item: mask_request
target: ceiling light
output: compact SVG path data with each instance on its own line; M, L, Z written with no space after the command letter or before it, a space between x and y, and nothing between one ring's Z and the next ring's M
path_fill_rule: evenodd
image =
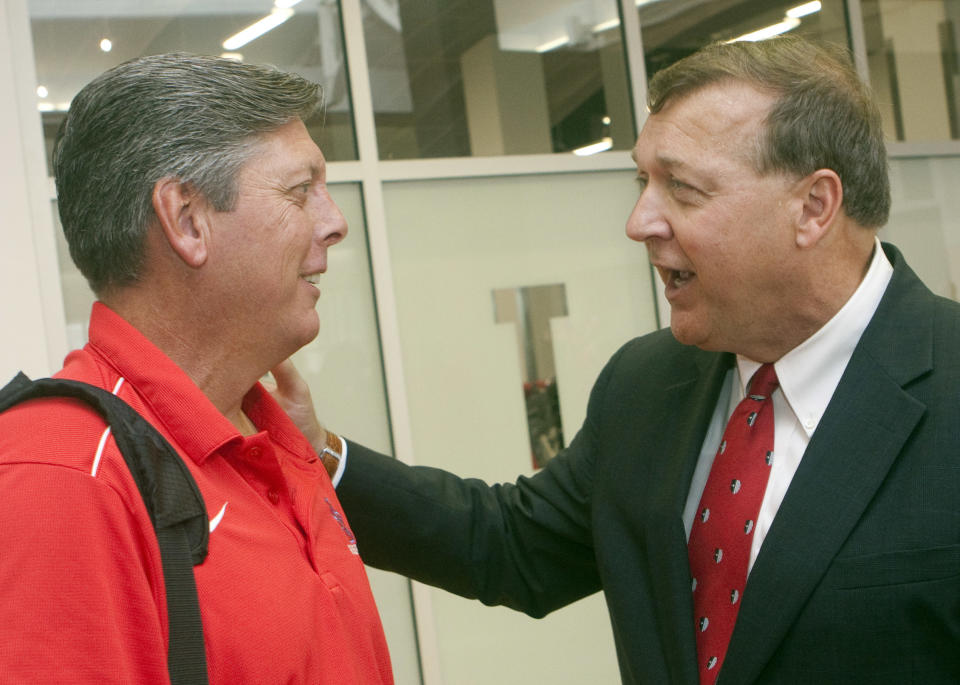
M287 8L274 8L270 14L225 40L222 44L223 48L227 50L234 50L243 46L266 33L289 19L294 14L294 10Z
M593 32L598 33L614 28L619 27L620 23L620 18L614 18L609 20L602 22L594 26L592 30Z
M725 42L730 43L741 41L751 41L753 42L765 40L789 31L800 25L800 19L793 17L786 17L782 22L745 34Z
M569 40L569 36L563 36L561 37L544 43L534 48L537 53L544 53L553 50L568 44Z
M103 38L99 44L101 51L106 52L111 52L113 45L111 40L107 38Z
M787 10L786 17L799 19L801 17L821 11L822 3L818 0L814 0Z
M36 90L37 96L41 98L46 98L49 94L48 90L44 85L39 85Z
M604 137L599 141L573 150L573 154L580 156L587 156L611 149L613 144L612 137Z

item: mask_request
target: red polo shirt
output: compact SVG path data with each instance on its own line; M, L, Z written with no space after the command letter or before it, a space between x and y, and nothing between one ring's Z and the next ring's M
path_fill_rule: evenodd
M92 312L89 345L70 354L59 376L84 381L115 392L144 416L176 447L196 480L207 507L211 529L208 558L195 569L211 683L393 683L387 647L366 574L329 478L306 440L259 384L245 397L244 410L262 432L246 439L208 400L182 370L119 316L98 302ZM103 419L76 400L54 399L28 402L0 415L0 683L167 683L167 617L160 556L153 529L136 487Z

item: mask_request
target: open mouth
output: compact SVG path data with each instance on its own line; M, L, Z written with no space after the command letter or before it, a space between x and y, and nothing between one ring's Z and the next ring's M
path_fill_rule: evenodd
M672 269L665 267L659 267L660 276L663 281L665 286L668 291L681 288L691 281L696 275L694 271Z
M695 274L694 272L690 271L671 270L668 274L668 285L679 288L687 283L694 278Z

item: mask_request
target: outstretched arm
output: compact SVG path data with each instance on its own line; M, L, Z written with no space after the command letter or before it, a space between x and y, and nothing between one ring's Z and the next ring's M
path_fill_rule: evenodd
M463 479L437 468L412 467L351 442L349 463L336 491L355 534L364 562L490 604L501 604L539 617L601 588L594 555L591 522L591 500L598 429L589 418L570 446L533 477L520 477L513 483L492 485L473 479ZM273 394L319 452L326 434L315 417L307 385L288 361L273 371L278 383ZM611 374L608 367L593 393L596 402Z

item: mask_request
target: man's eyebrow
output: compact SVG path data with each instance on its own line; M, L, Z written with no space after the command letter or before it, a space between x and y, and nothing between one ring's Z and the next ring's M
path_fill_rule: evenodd
M689 165L683 161L679 159L665 155L660 154L656 156L657 163L668 169L689 169Z
M689 170L690 166L686 162L674 157L660 153L655 156L655 160L657 164L667 169ZM636 149L632 149L630 154L633 161L639 166L640 163L637 157Z
M301 183L304 176L308 176L312 181L322 175L322 165L310 163L289 170L284 176L287 182L298 184Z

